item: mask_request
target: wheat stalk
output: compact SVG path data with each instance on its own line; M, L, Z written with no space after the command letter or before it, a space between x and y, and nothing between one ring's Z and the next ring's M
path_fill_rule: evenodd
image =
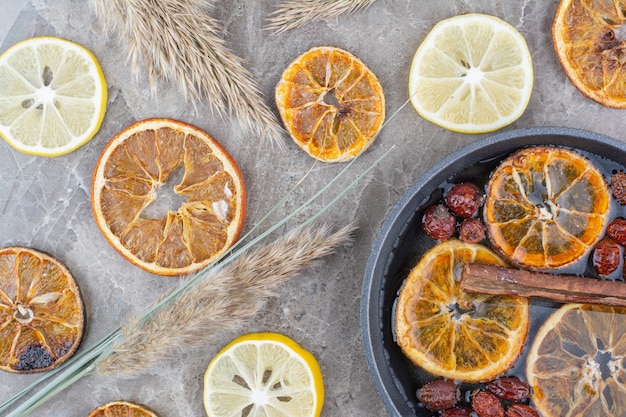
M144 322L135 319L122 328L122 340L114 345L111 353L96 365L96 371L103 375L131 376L144 372L150 367L172 358L182 349L211 343L238 331L252 318L258 315L269 298L275 296L279 288L303 269L311 267L321 258L330 254L341 244L348 241L353 227L347 226L334 233L328 225L298 228L271 244L242 256L223 268L214 268L193 290L182 293L173 301Z
M175 83L187 99L194 104L207 100L222 118L230 114L235 116L247 133L271 139L273 143L282 144L283 131L275 116L262 99L259 88L244 65L242 60L230 51L221 35L224 31L222 25L208 13L206 1L198 0L90 0L94 10L106 33L114 37L127 48L128 59L136 76L145 72L154 92L158 80Z
M279 8L272 13L268 19L269 23L265 28L272 30L276 33L281 33L297 27L300 27L313 20L334 18L340 15L354 12L360 9L369 7L375 0L286 0L280 3Z

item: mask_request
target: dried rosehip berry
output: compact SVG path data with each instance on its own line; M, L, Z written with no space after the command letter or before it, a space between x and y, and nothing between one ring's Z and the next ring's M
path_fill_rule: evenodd
M423 229L428 236L436 240L445 240L449 238L454 234L456 227L456 220L452 213L442 204L438 204L428 208L425 212L422 219L422 225Z
M607 228L606 234L615 241L622 246L626 246L626 218L618 217L610 222Z
M618 172L612 176L610 182L610 187L614 198L622 205L626 205L626 173L622 172Z
M479 209L484 203L484 195L476 185L469 183L461 183L455 185L446 193L445 200L446 203L452 212L463 218L475 217L478 213Z
M472 415L472 409L466 406L458 406L451 409L445 410L441 415L441 417L471 417Z
M618 244L609 237L605 237L597 244L592 256L592 264L597 273L601 276L607 276L616 271L619 266L621 255L621 250Z
M512 404L507 408L505 417L540 417L539 412L533 408L527 405L523 404Z
M453 408L460 399L460 390L454 381L443 379L435 380L425 385L418 391L417 398L425 407L433 411L442 410Z
M528 384L515 376L503 376L486 384L486 388L495 395L502 399L513 402L519 402L528 399L530 396L530 388Z
M482 241L485 237L485 227L481 220L477 218L467 218L469 219L464 219L459 227L459 236L461 240L467 243L478 243Z
M472 406L476 414L480 417L504 417L504 409L499 399L495 395L488 391L482 391L482 390L472 395Z

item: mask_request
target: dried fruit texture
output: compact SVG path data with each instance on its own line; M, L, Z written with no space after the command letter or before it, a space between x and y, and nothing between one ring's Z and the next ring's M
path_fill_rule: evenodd
M626 358L626 347L623 336L626 332L626 309L574 304L565 304L548 317L540 327L528 352L526 370L527 379L532 391L532 403L542 417L585 416L620 417L626 416L626 395L623 388L623 376L626 370L624 361L616 358Z
M523 404L513 404L507 407L505 417L541 417L538 411L531 407L527 405Z
M92 186L92 208L97 225L111 245L130 262L152 273L169 276L187 274L205 267L230 248L237 240L243 227L246 211L246 191L242 175L235 161L217 141L196 127L172 119L148 119L133 124L116 135L103 150L94 171ZM182 178L178 184L171 184L175 195L184 201L177 206L155 214L148 211L153 202L158 203L159 189L182 172Z
M626 219L620 217L616 218L608 225L606 233L608 237L609 237L622 246L626 246Z
M422 226L425 233L434 240L445 240L452 237L456 228L456 219L444 204L438 204L428 208L424 213L422 220Z
M475 413L480 417L504 417L505 413L504 409L499 399L495 395L488 391L479 391L472 396L472 406Z
M87 417L159 417L152 411L142 405L124 401L114 401L106 404L92 411Z
M623 2L610 0L562 0L559 5L553 22L552 33L555 51L566 74L576 88L585 96L605 106L615 108L626 108L625 52L626 41L615 36L625 20Z
M481 220L477 218L470 218L464 219L459 228L459 238L463 241L467 243L480 243L485 237L485 227Z
M505 266L505 262L485 246L478 244L469 244L453 238L437 244L424 254L418 263L410 272L400 290L395 313L395 333L397 342L403 352L413 363L434 375L464 382L478 382L491 380L505 372L516 362L525 344L529 325L529 303L527 298L512 296L493 296L461 292L457 275L462 264L475 262L485 264Z
M604 177L588 158L575 151L559 147L536 146L523 149L506 158L493 172L487 188L486 200L483 210L487 234L494 248L510 263L519 267L534 270L558 270L572 265L584 259L600 239L609 220L610 194Z
M608 237L601 240L593 251L592 260L593 267L600 276L608 276L618 269L622 255L622 251L618 244Z
M450 210L458 216L462 218L468 218L477 216L478 212L484 201L484 195L476 185L469 183L462 183L456 184L446 193L445 201Z
M513 376L505 376L497 378L497 379L486 384L486 388L495 395L502 399L513 402L519 402L528 399L530 396L530 389L528 384L517 377Z
M472 415L472 409L469 407L464 406L460 406L451 409L445 410L441 415L441 417L471 417Z
M429 383L420 388L417 398L426 408L434 411L450 409L455 406L460 399L460 390L454 381L443 379L439 379Z
M316 159L327 162L343 162L351 159L371 146L385 118L385 101L382 86L372 71L356 57L348 52L334 47L318 47L310 50L293 61L283 73L275 91L276 103L286 129L299 147Z
M622 172L619 172L611 176L610 185L612 194L616 201L617 201L622 205L626 205L626 173Z
M83 335L84 323L84 309L78 286L68 269L57 260L46 254L28 248L11 247L0 250L0 369L8 372L23 373L41 372L55 368L68 359L76 351Z

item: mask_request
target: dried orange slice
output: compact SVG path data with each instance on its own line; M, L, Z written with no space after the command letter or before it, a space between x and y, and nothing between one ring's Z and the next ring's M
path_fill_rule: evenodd
M285 127L298 145L311 156L324 162L343 162L353 158L372 144L383 123L385 116L385 101L382 87L376 76L367 66L351 53L335 47L318 47L310 50L296 59L286 68L275 90L276 102Z
M626 390L624 386L626 375L625 361L626 355L626 309L574 304L566 304L551 315L541 326L530 348L527 359L527 379L532 388L532 401L543 417L583 416L596 417L620 417L626 415Z
M208 265L228 249L238 238L243 227L246 210L246 191L242 175L235 161L217 141L196 127L170 119L148 119L133 124L116 135L104 149L95 168L92 183L92 207L97 224L107 240L120 254L136 265L152 273L169 276L190 273ZM157 204L163 186L167 192L169 187L172 195L182 201L169 201L170 206L155 211L150 208ZM182 177L177 184L173 184L177 176Z
M125 401L115 401L106 404L92 411L87 417L157 417L159 416L146 407L145 406Z
M459 276L462 264L471 262L485 264L506 265L499 257L484 245L465 243L456 239L450 239L436 245L427 252L410 272L400 291L395 314L395 333L397 342L406 356L414 363L431 374L466 382L487 381L508 370L516 362L524 347L529 327L529 308L528 299L514 296L495 296L464 293L460 288Z
M80 344L84 327L84 309L78 286L69 270L58 260L46 254L29 248L17 247L0 248L0 369L10 372L21 373L41 372L55 368L72 356Z
M544 146L538 146L518 151L506 159L495 169L488 184L484 209L484 217L490 241L507 261L520 267L536 270L551 270L573 266L587 255L601 237L608 222L610 207L610 196L608 187L602 174L589 159L575 151L563 148Z
M626 9L622 3L611 0L562 0L558 7L552 28L553 44L559 60L567 76L576 88L585 96L605 106L615 108L626 108L626 40L616 38L616 32L626 20Z

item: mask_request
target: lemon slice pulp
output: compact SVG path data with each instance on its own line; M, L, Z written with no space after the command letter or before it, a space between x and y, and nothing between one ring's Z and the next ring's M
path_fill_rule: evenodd
M208 417L260 416L271 417L318 417L322 408L324 392L321 371L313 355L288 337L274 333L251 333L237 338L220 351L211 361L204 376L204 404Z
M24 153L42 156L59 156L69 153L89 141L99 129L104 117L107 98L106 83L101 69L94 55L83 46L64 39L53 37L35 37L15 44L0 56L0 134L12 147Z
M481 14L468 14L457 16L441 21L433 28L419 47L414 57L410 71L409 88L411 102L419 114L428 121L450 130L463 133L481 133L494 131L512 123L522 115L529 102L533 85L533 72L531 56L524 38L514 27L497 17Z

